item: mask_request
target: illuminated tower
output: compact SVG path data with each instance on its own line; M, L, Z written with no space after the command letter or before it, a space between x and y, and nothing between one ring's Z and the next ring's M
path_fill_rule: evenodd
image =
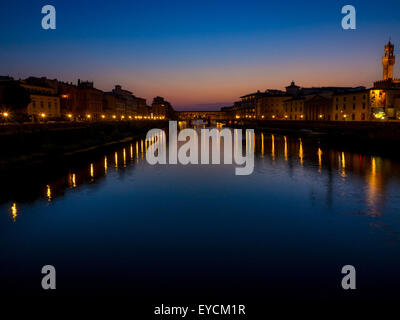
M383 74L383 80L392 79L393 79L393 69L395 62L394 49L394 45L389 41L385 46L385 54L383 58L382 56Z

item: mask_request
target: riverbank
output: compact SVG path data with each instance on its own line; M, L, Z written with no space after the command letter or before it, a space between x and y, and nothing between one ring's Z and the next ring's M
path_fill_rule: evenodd
M84 154L106 149L124 143L128 142L141 135L145 135L150 129L167 127L168 121L158 121L122 122L81 122L37 124L4 126L0 127L0 143L2 150L0 157L0 172L5 172L11 169L22 169L62 160L63 161L69 160L80 157Z
M307 139L312 139L317 140L322 144L328 144L333 147L337 147L342 149L368 153L374 153L386 156L400 158L400 151L397 147L400 142L400 122L380 122L376 121L370 122L313 121L296 121L286 120L282 121L272 120L249 120L233 125L233 127L242 128L251 128L259 132L266 132L274 134L298 136Z

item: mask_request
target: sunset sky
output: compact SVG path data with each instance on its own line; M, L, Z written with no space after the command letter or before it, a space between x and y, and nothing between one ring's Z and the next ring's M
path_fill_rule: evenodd
M360 85L369 86L382 77L381 59L384 44L391 38L397 52L400 45L400 1L296 1L218 1L175 1L171 0L119 1L21 1L16 0L1 4L0 19L0 75L10 75L17 79L32 76L43 76L76 83L77 79L94 81L95 87L108 92L118 83L138 96L146 98L149 104L155 95L163 96L179 109L199 109L214 106L228 105L244 94L269 88L282 89L293 80L301 86L341 85L356 86ZM341 7L347 4L355 5L357 12L357 30L342 30L341 25ZM41 7L47 4L55 5L57 12L57 30L43 30L41 26ZM400 60L395 67L395 77L400 78Z

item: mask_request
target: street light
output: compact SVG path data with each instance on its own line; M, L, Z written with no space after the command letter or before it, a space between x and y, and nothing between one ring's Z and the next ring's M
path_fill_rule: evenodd
M9 114L6 112L4 112L3 115L6 119L7 118Z
M41 115L42 118L45 118L46 116L45 112L44 114L43 112Z

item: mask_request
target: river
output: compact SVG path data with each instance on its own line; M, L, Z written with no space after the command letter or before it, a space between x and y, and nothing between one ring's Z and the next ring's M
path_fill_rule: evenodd
M35 168L23 174L12 172L1 180L0 213L0 282L9 295L37 295L43 291L40 286L42 265L53 265L57 271L57 293L61 295L130 295L147 299L213 297L240 299L337 299L400 297L400 162L376 155L355 153L320 144L316 138L311 139L257 132L255 136L255 171L249 176L235 176L234 165L151 165L146 162L145 152L148 145L143 139L90 155L67 165ZM341 267L352 264L357 271L357 289L352 292L341 289Z

